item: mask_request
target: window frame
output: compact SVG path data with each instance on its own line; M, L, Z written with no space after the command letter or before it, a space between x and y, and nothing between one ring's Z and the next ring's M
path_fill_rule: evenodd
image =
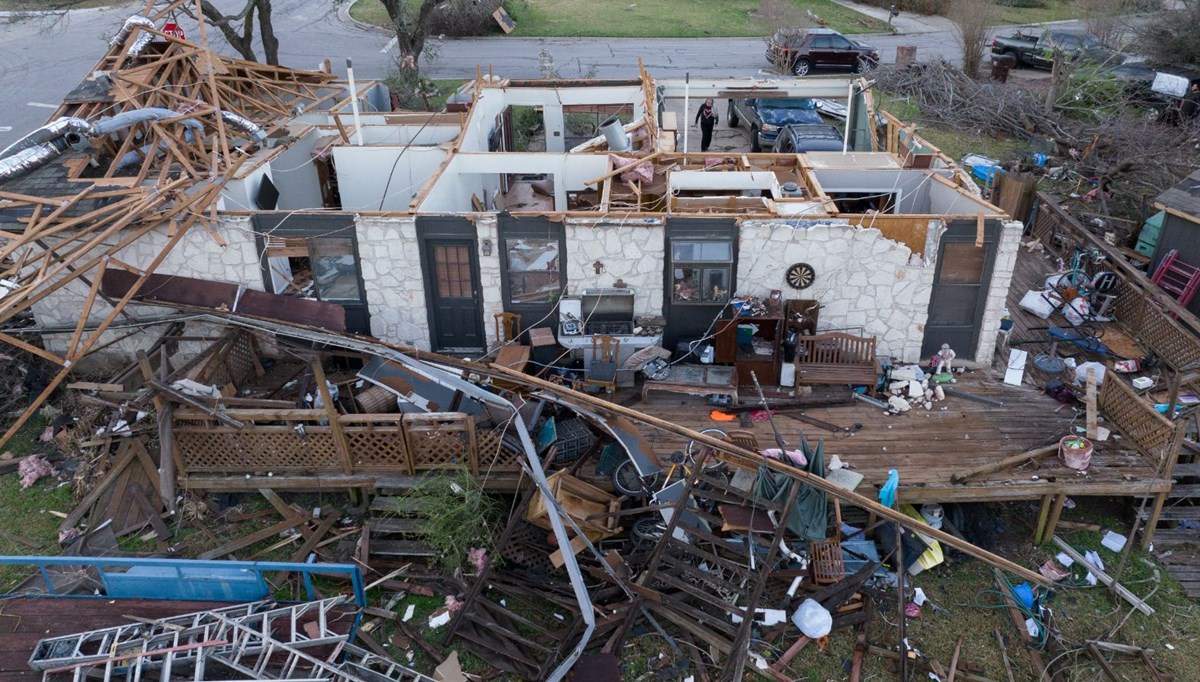
M555 223L547 221L531 221L527 226L522 219L521 223L502 221L498 227L497 254L500 261L502 309L508 312L522 313L549 307L556 307L568 283L568 278L566 266L567 248L564 228L561 223ZM511 280L512 274L509 264L509 248L514 241L529 239L557 240L558 248L557 256L559 279L558 293L550 296L548 300L513 302Z
M669 254L668 269L670 288L668 295L669 305L696 306L726 305L733 295L733 284L736 273L737 251L737 238L714 236L698 237L681 236L672 238L669 245ZM688 243L720 243L728 246L728 258L724 260L700 259L675 260L675 251L677 246ZM680 281L674 274L678 269L688 269L700 272L700 296L694 300L685 300L677 298L676 284ZM725 270L726 297L722 300L706 299L703 292L709 272L715 270Z

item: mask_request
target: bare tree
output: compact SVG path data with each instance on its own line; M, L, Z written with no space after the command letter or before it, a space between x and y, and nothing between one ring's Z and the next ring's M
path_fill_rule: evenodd
M272 20L272 0L246 0L246 4L236 13L226 15L208 0L200 0L201 9L205 22L218 29L231 47L244 59L251 61L259 61L254 48L255 37L254 20L257 14L259 29L258 36L262 43L265 64L279 65L279 42L274 32ZM196 20L188 3L184 3L180 8Z
M1182 9L1170 11L1159 11L1138 30L1139 45L1142 51L1155 60L1176 64L1200 64L1200 40L1197 40L1197 31L1200 26L1200 0L1184 0Z
M466 0L421 0L419 6L409 0L381 0L392 24L396 37L401 63L411 64L411 68L419 73L419 59L424 49L427 37L433 24L435 11L451 10L454 4L465 4Z
M977 76L988 41L988 30L996 16L997 5L989 0L951 0L947 16L951 21L963 51L963 71L971 77Z
M1134 0L1080 0L1079 7L1084 11L1085 25L1088 31L1098 39L1100 43L1114 50L1120 49L1130 28L1130 24L1126 15L1136 10Z

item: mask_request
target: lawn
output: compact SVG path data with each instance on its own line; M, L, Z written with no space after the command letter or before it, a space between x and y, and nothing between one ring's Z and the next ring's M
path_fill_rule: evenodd
M640 0L636 2L597 2L585 0L526 0L508 3L507 10L517 24L513 36L542 37L666 37L675 38L759 36L769 34L774 27L752 15L759 5L758 0ZM827 0L793 0L798 16L811 12L842 33L870 33L888 31L885 23ZM378 0L358 0L349 11L359 21L385 27L389 25L386 13Z
M1045 22L1058 21L1082 18L1085 14L1085 10L1076 2L1072 0L1047 0L1042 7L1013 7L997 5L998 15L992 23L996 25L1012 25L1039 24Z

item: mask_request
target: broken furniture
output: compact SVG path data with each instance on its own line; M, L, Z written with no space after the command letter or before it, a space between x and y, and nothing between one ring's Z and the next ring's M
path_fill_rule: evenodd
M839 332L831 332L812 336L801 336L797 338L796 360L797 378L798 383L817 384L842 384L875 386L882 369L876 357L876 337L861 337Z
M603 334L591 335L591 348L590 361L587 365L584 385L590 387L598 387L604 389L610 396L615 393L617 382L618 360L620 353L621 339Z
M1200 268L1181 261L1177 250L1172 249L1166 255L1155 270L1151 278L1152 282L1160 287L1178 301L1180 305L1186 307L1200 287Z
M497 344L506 344L518 340L521 333L520 323L521 315L516 313L506 312L494 314L495 334Z
M716 333L714 361L721 364L733 364L737 370L737 376L742 385L752 386L752 373L763 386L777 386L780 382L780 369L782 358L782 342L786 329L782 308L777 304L768 307L765 316L734 316L721 320Z
M698 396L719 395L729 396L734 405L738 405L738 375L736 367L696 364L679 364L671 366L669 376L663 380L645 380L642 389L642 399L646 400L651 390Z
M610 514L618 510L623 500L572 476L564 468L546 477L555 499L588 539L594 542L617 531L617 517L609 516L596 520L589 520L590 517ZM533 498L526 513L526 520L539 527L549 530L551 526L548 516L552 511L540 493Z

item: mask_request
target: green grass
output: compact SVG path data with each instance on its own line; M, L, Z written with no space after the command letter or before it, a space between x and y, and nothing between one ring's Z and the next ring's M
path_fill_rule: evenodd
M1010 25L1039 24L1045 22L1058 21L1082 18L1086 12L1079 4L1071 0L1047 0L1044 7L1017 7L997 6L998 14L992 25Z
M776 28L752 15L759 5L758 0L646 0L611 2L596 2L592 0L527 0L527 2L509 2L507 9L516 24L516 30L510 35L528 37L672 37L677 38L765 36ZM842 33L888 32L887 24L827 0L793 0L798 16L810 11ZM391 25L379 0L359 0L350 9L351 16L362 22L384 27Z
M40 551L0 536L0 555L23 555L58 554L58 527L62 519L50 514L50 510L66 513L72 510L74 503L69 485L61 485L53 478L44 478L28 489L21 490L19 474L15 472L0 477L0 513L5 529L24 538L38 543L44 548ZM38 414L6 444L3 450L19 457L50 450L37 440L46 424L46 419ZM16 567L0 567L0 593L5 592L27 573Z

